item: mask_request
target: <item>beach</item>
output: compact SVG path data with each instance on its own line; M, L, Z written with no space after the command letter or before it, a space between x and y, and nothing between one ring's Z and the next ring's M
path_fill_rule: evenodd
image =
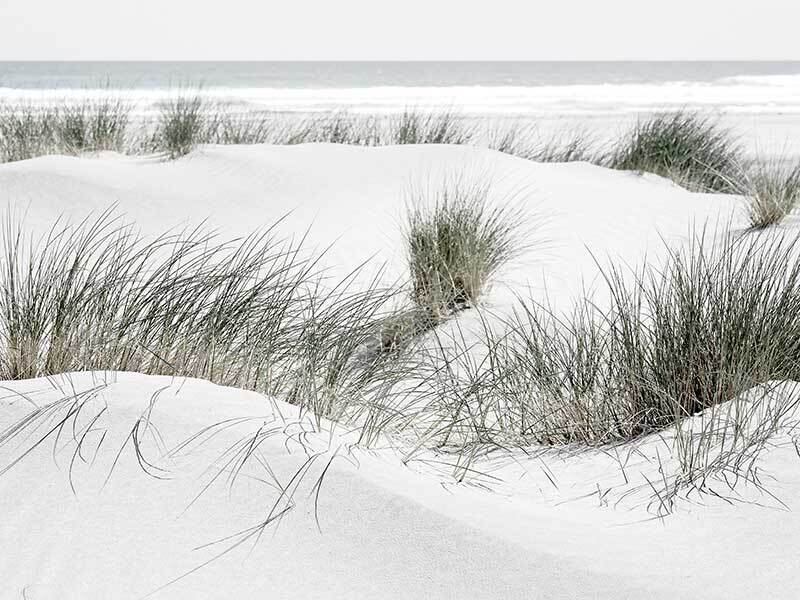
M265 73L289 67L230 68L237 81L197 88L162 87L179 66L162 66L136 88L84 88L97 67L67 67L59 82L17 67L0 72L0 103L33 106L28 126L49 106L87 106L78 136L66 137L68 112L53 112L45 144L32 145L28 134L5 138L8 159L0 165L0 203L4 208L0 273L0 599L463 598L723 599L792 598L800 585L793 548L800 542L796 317L800 295L796 159L800 152L800 65L778 63L654 69L607 64L602 76L585 66L492 69L455 67L450 81L439 72L387 67L403 86L370 85L365 66L299 73L326 83L269 86ZM94 133L105 114L90 103L121 97L132 103L129 112L104 104L123 126ZM537 140L487 137L491 131L527 131L534 126ZM411 85L426 79L449 82L447 86ZM220 126L219 110L237 118ZM746 171L756 156L765 170Z

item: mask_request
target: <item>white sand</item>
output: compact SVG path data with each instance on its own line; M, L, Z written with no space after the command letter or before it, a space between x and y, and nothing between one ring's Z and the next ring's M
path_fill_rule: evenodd
M0 598L140 598L208 561L234 542L196 549L256 524L288 505L273 481L286 488L311 455L315 457L293 496L292 508L255 538L153 594L153 598L609 598L794 598L800 582L794 550L800 542L800 463L793 447L782 445L763 453L761 468L775 479L768 486L792 511L740 485L737 490L747 502L729 503L706 495L678 503L674 514L656 521L644 503L669 444L656 437L612 455L599 452L532 458L521 453L496 457L480 466L489 477L455 485L443 469L421 459L404 467L393 449L366 450L354 447L352 435L327 423L321 434L297 435L308 428L295 408L254 394L201 382L128 374L74 374L59 378L7 383L0 404L0 429L58 398L98 386L98 395L78 416L78 433L105 406L77 453L71 425L58 440L51 438L0 478ZM48 157L0 166L0 202L13 201L35 229L47 228L64 211L77 218L114 202L149 234L169 226L206 218L226 234L244 234L292 209L285 231L303 231L313 219L311 243L323 246L336 239L328 263L345 270L374 254L391 265L390 276L402 274L400 231L404 189L466 167L493 173L499 198L505 189L524 190L525 205L548 219L540 234L548 243L522 256L487 297L487 303L507 307L513 292L543 294L543 281L553 302L564 302L597 272L589 250L635 262L686 236L693 220L744 226L737 198L691 194L656 177L614 172L584 164L542 165L467 147L354 148L318 145L293 147L207 147L175 163L114 156L84 159ZM237 476L232 482L220 455L261 428L271 431L247 465L227 465ZM165 450L220 420L252 418L177 456L163 456ZM160 469L145 474L126 438L138 420L144 457ZM31 437L0 448L0 470L36 439ZM319 491L315 520L316 481L333 456ZM36 431L43 436L57 421ZM202 490L222 468L223 475Z

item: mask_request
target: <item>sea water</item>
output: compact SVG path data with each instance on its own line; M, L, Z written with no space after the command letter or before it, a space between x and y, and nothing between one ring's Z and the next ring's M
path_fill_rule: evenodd
M197 88L216 100L245 108L291 111L315 111L346 109L356 112L394 112L409 108L444 107L472 114L519 115L609 115L678 108L701 108L724 114L773 114L800 113L800 62L0 62L0 99L57 102L93 95L121 94L144 108L171 94L192 92Z

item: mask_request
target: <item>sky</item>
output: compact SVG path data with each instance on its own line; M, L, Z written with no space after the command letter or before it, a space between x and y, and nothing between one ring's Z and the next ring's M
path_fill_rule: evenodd
M785 0L497 0L214 0L0 0L0 60L724 60L800 60L798 29L800 2Z

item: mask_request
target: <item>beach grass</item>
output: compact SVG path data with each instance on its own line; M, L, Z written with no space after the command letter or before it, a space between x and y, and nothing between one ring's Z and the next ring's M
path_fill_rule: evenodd
M606 147L600 145L588 131L561 131L542 137L536 124L514 119L501 126L479 119L471 119L452 110L408 108L399 114L354 114L342 109L304 115L265 111L245 112L208 99L200 90L183 90L158 104L158 117L132 122L132 105L120 99L88 100L39 109L30 105L4 105L0 111L0 158L4 163L49 154L76 154L107 149L131 154L160 153L175 160L202 144L274 144L329 143L368 146L407 144L450 144L483 146L535 162L562 162L583 161L618 169L653 173L670 178L693 191L739 193L749 181L742 178L743 151L734 136L709 115L686 111L658 114L639 120L632 129ZM766 177L754 173L749 183L765 188Z
M333 282L318 269L318 257L279 233L280 224L239 240L221 240L213 233L199 228L145 239L109 212L78 223L57 223L44 237L29 238L20 221L8 218L2 231L0 283L0 379L25 379L83 370L124 371L194 377L270 394L302 407L318 420L327 418L359 428L359 442L368 445L389 435L414 436L407 458L432 447L453 458L456 479L467 478L479 456L499 448L594 447L637 440L649 434L669 435L679 469L657 494L666 504L687 486L701 487L713 472L752 478L754 461L789 413L793 400L767 393L774 382L800 379L800 244L796 236L750 232L739 236L698 231L687 248L669 249L663 262L634 269L614 263L600 269L609 301L578 297L573 310L564 314L522 297L513 315L497 316L478 302L487 284L526 241L514 203L488 204L489 182L455 180L410 204L406 233L411 305L404 301L403 287L382 287L380 272L365 280L359 271ZM481 333L463 331L457 314L470 306Z
M611 148L607 161L609 166L617 169L653 173L668 178L693 191L735 193L739 166L743 162L742 149L735 136L711 117L697 112L679 111L677 112L656 114L639 121Z
M7 217L2 233L0 283L0 379L26 379L76 371L131 371L147 374L198 377L217 383L272 394L302 406L320 419L324 417L347 418L358 411L366 389L393 381L392 369L388 369L389 353L365 350L379 343L382 326L400 310L394 303L401 290L381 285L376 275L357 285L360 269L335 282L317 267L320 256L305 250L301 242L278 235L280 222L244 238L225 240L203 228L168 233L152 238L142 236L109 211L76 223L57 222L44 236L29 238L21 220ZM390 355L396 365L398 354Z
M418 110L406 109L403 113L390 121L390 131L385 143L394 144L470 144L475 136L474 128L465 123L464 119L456 113L446 110L425 112Z
M784 157L779 157L769 160L757 160L742 169L741 174L737 179L737 192L747 199L747 214L752 227L756 229L763 229L779 222L793 211L800 197L800 164Z
M569 162L582 161L602 164L604 159L601 150L595 140L586 131L567 131L546 137L542 136L535 124L528 124L516 122L507 125L490 128L486 136L488 147L501 152L536 162Z
M456 455L459 477L465 477L478 449L565 446L598 447L671 431L680 473L664 497L687 485L700 485L711 472L753 477L753 461L793 405L767 394L751 399L774 382L800 380L800 246L795 238L766 231L737 236L696 232L688 248L668 251L665 262L632 270L616 263L599 269L610 304L580 297L567 315L522 297L513 316L499 318L480 306L479 298L528 241L522 216L511 198L492 204L491 181L481 176L454 178L437 188L412 190L404 226L410 306L399 289L382 287L377 277L364 287L353 276L332 284L317 268L318 257L277 234L280 225L239 240L223 240L203 229L144 239L109 213L72 225L58 222L44 238L28 240L20 223L8 219L2 233L0 284L0 379L24 379L80 370L113 370L188 376L271 394L303 407L315 416L359 425L363 444L387 434L414 432L416 448L436 448ZM289 120L268 112L252 117L209 105L199 96L185 95L164 104L152 129L131 133L128 104L112 102L59 109L4 107L0 115L0 151L5 162L46 154L146 148L175 160L200 144L289 144L319 142L372 146L384 144L480 144L481 137L455 114L409 111L390 119L338 111ZM776 224L794 209L800 192L800 168L785 161L744 163L737 140L716 122L696 113L680 112L642 120L606 154L583 132L541 140L534 130L514 126L489 137L488 145L501 152L541 162L582 160L669 177L692 190L736 193L745 196L753 230ZM454 317L467 307L483 326L480 353ZM450 338L439 325L452 323Z
M780 236L766 240L719 238L700 231L688 249L671 250L663 264L645 266L635 271L615 264L602 270L611 306L604 307L590 297L580 300L571 314L561 315L533 302L522 302L515 317L507 320L502 344L489 344L497 350L497 384L510 414L519 415L518 431L545 443L600 443L615 439L629 439L670 426L676 421L735 398L752 387L774 380L795 380L800 374L799 317L800 267L795 260L800 247L796 238Z
M123 151L126 146L126 135L132 106L121 99L92 100L77 104L67 104L57 107L38 107L30 104L12 105L0 105L0 162L11 162L51 154L76 154L101 151Z
M405 235L407 259L412 285L411 297L418 306L427 310L435 320L475 304L489 281L503 265L516 256L521 249L520 228L524 220L519 210L511 204L492 206L489 202L491 182L485 179L467 180L463 176L452 178L440 187L426 192L413 191L409 203Z
M180 95L162 103L157 125L151 143L151 150L158 152L164 152L172 160L189 154L198 144L203 143L209 118L207 104L201 95Z

